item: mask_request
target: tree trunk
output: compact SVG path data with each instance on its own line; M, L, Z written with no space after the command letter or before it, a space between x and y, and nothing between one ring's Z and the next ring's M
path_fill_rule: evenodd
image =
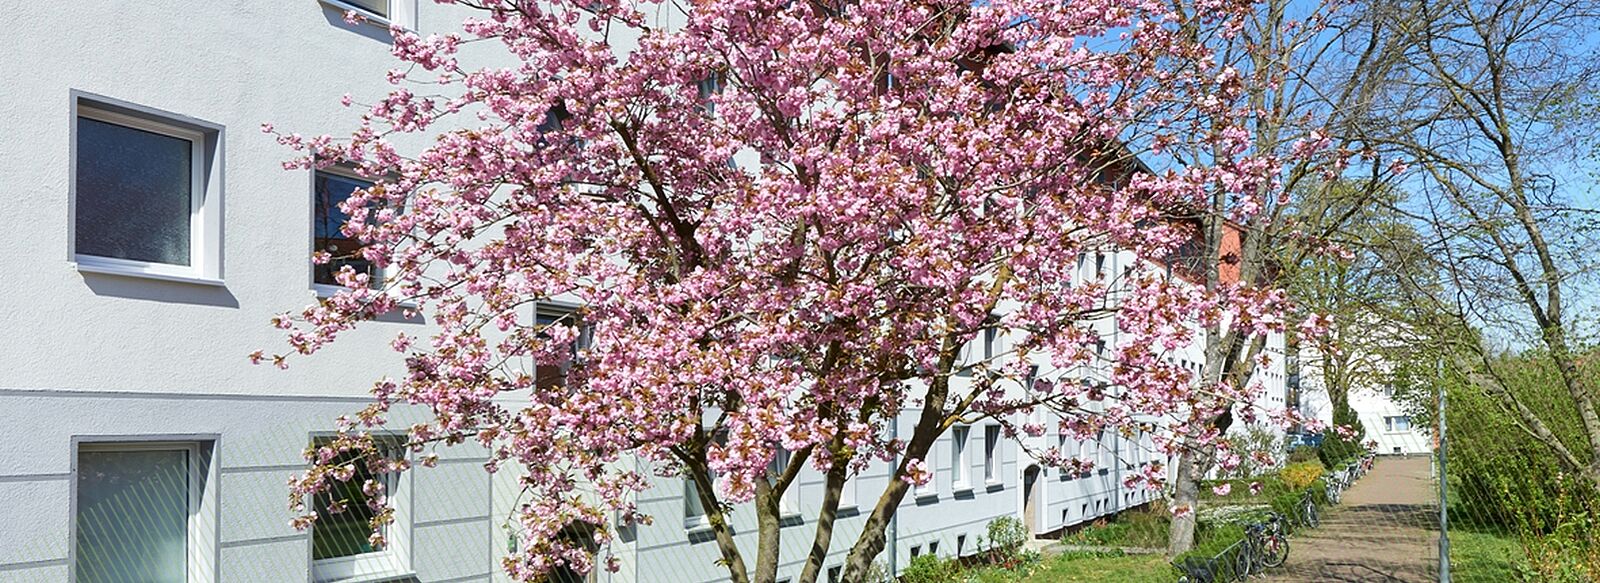
M820 575L829 550L842 489L847 479L850 458L837 453L843 439L841 435L834 438L835 452L832 466L826 476L824 496L818 518L813 543L802 572L797 583L815 583Z
M781 533L781 493L775 492L766 479L756 481L755 507L758 526L758 543L754 583L775 583L778 564Z
M730 583L749 583L749 571L734 539L728 519L714 493L714 484L710 478L709 470L702 459L689 458L685 459L687 472L696 485L696 491L708 522L713 532L721 555L730 575Z
M1195 463L1199 452L1189 448L1190 443L1186 440L1186 446L1178 458L1172 508L1189 507L1192 511L1187 513L1174 515L1169 529L1169 539L1167 547L1167 557L1171 559L1193 547L1197 517L1199 486L1204 471L1202 463Z
M862 533L848 555L843 574L843 581L864 581L876 557L884 550L887 526L910 487L901 477L906 475L909 462L914 459L925 459L934 442L946 427L945 402L949 393L948 376L938 376L930 386L921 415L905 453L892 476L889 485L879 499L867 520ZM946 346L945 355L941 357L940 369L949 370L953 357L953 347Z

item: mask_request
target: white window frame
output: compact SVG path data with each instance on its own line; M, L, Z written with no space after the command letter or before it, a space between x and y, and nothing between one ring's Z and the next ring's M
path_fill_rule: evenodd
M691 530L709 527L709 521L706 510L698 499L697 486L693 479L687 476L683 476L684 522L684 527Z
M857 480L852 479L847 475L845 482L841 486L839 496L838 510L853 509L858 508L858 504Z
M171 116L149 111L129 105L107 102L85 96L73 95L71 176L70 183L72 208L68 241L72 249L70 258L80 272L137 277L222 287L221 258L221 222L222 190L220 181L206 171L208 157L213 159L213 167L220 167L220 132L198 129ZM76 252L77 211L78 124L84 118L189 141L191 145L190 166L191 190L189 266L80 254Z
M335 165L324 168L313 169L310 175L310 187L311 205L309 219L311 224L307 242L309 250L307 254L307 275L311 287L318 297L326 298L351 289L343 285L318 283L315 276L316 265L308 258L319 249L315 246L317 221L316 181L318 173L324 173L347 179L370 184L375 183L371 179L364 177L347 167ZM385 274L387 270L374 264L371 276L378 285L373 291L382 290L386 284Z
M394 510L393 520L384 530L387 547L378 551L342 557L311 560L312 582L319 583L386 577L401 577L413 574L411 537L412 525L412 471L388 475L384 493ZM311 530L306 532L307 558L312 557L314 541ZM390 444L393 452L409 456L409 450L398 444ZM312 444L318 439L334 437L332 434L318 433L312 435ZM375 435L378 440L393 439L399 436Z
M800 483L798 477L779 498L779 517L790 517L800 515L799 498ZM769 464L769 472L773 474L775 481L777 475L793 461L792 452L779 445L775 450L773 459Z
M1003 431L1001 425L992 424L984 426L984 478L986 484L995 484L1000 482L1001 456L1001 441L1003 437Z
M951 428L951 454L953 489L957 491L968 490L972 489L971 470L971 461L969 444L971 425L959 425Z
M929 455L924 457L923 461L925 468L929 474L929 478L927 482L914 488L914 495L918 498L932 498L937 497L939 493L938 486L938 470L937 455ZM931 454L934 448L930 448Z
M371 24L386 27L393 25L409 29L415 27L416 17L416 5L414 0L389 0L389 15L381 15L359 6L342 0L317 0L324 5L339 12L352 11L362 16Z
M1411 424L1409 416L1400 415L1398 416L1384 416L1385 433L1405 433L1411 431ZM1398 428L1398 420L1405 419L1406 428L1402 429Z
M77 563L77 537L80 455L86 452L184 451L188 461L188 513L185 563L186 581L190 583L210 583L218 581L219 547L216 539L219 509L216 492L219 481L218 465L214 455L202 458L202 454L213 450L215 435L208 440L194 441L184 439L121 437L74 438L71 466L68 569L70 582L78 582Z

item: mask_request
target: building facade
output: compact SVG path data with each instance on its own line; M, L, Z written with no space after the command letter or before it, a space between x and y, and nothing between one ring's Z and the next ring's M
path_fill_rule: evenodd
M1347 402L1364 429L1365 439L1377 443L1375 452L1380 455L1424 455L1433 452L1432 436L1428 431L1412 424L1410 415L1394 397L1394 391L1385 378L1389 369L1388 362L1378 355L1367 355L1359 357L1369 364L1367 373L1352 381ZM1323 373L1326 358L1313 346L1302 346L1299 351L1299 381L1298 402L1302 415L1309 419L1316 419L1327 425L1333 424L1333 404Z
M504 580L499 559L516 548L506 525L520 495L513 475L485 473L486 453L469 447L442 448L438 467L416 469L387 485L398 514L381 551L366 543L356 520L327 520L309 533L291 529L285 480L305 468L301 452L332 431L334 419L361 409L373 379L403 370L388 342L398 333L427 334L427 319L387 318L346 334L314 358L297 360L286 370L250 363L246 355L283 346L282 332L269 325L272 316L301 308L333 290L330 273L309 263L312 249L344 249L336 203L362 183L341 171L284 170L289 151L259 129L264 121L293 132L341 134L354 129L358 112L339 106L342 96L374 101L390 89L383 72L394 66L386 28L389 21L425 34L454 30L472 11L419 0L316 0L227 3L83 0L71 3L7 2L21 39L0 55L0 68L12 73L0 92L0 172L12 192L0 248L7 301L0 310L0 423L11 430L0 456L0 582L107 581L267 582L386 581L467 582ZM916 555L966 556L979 551L989 522L1008 515L1024 519L1031 533L1044 535L1151 502L1161 493L1122 485L1125 473L1159 461L1148 438L1108 435L1082 442L1051 432L1030 445L1075 447L1101 462L1091 473L1068 475L1046 468L990 423L948 431L927 461L936 479L906 498L891 529L887 568L902 569ZM662 480L638 500L651 525L618 525L620 536L606 552L620 558L620 571L590 574L591 581L708 582L725 579L715 544L681 480ZM890 476L882 463L849 481L826 572L834 574ZM807 469L789 498L780 579L797 574L811 540L809 524L821 499L822 476ZM754 516L734 517L740 544L754 549ZM1112 252L1094 261L1115 274L1132 254ZM417 412L395 410L390 426L404 427ZM917 411L907 411L898 430L909 432ZM367 22L346 22L350 10L364 14ZM1115 325L1103 330L1114 347Z

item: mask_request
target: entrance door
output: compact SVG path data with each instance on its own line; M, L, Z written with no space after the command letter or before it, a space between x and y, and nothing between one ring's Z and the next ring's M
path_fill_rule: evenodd
M1041 471L1040 467L1035 465L1027 468L1024 473L1023 490L1023 519L1030 537L1037 534L1037 508L1039 496L1039 486Z

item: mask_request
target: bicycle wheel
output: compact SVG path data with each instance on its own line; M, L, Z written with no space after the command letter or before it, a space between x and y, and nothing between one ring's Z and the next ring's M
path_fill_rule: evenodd
M1260 564L1266 568L1279 568L1286 562L1289 552L1289 542L1287 538L1281 535L1271 535L1264 539L1260 553Z
M1304 509L1304 520L1306 525L1311 528L1318 528L1320 525L1317 508L1314 503L1308 500Z
M1234 558L1234 567L1233 580L1238 581L1246 580L1253 572L1256 564L1259 560L1252 544L1248 543L1240 547Z

